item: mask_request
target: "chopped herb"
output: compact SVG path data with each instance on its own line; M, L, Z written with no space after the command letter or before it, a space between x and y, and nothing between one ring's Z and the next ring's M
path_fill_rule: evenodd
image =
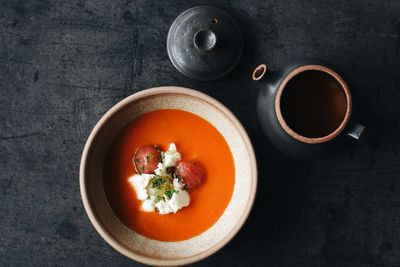
M147 155L146 156L146 161L149 162L154 159L154 155L155 154L151 153Z
M137 163L141 163L141 159L137 158L136 161Z
M165 191L165 195L166 195L168 199L172 199L171 198L173 194L173 193L177 193L179 192L173 189L171 190L169 190Z
M165 152L161 152L161 161L164 162L165 160Z
M154 179L152 181L152 188L161 189L162 184L166 183L165 182L165 180L161 177L157 175L155 175Z
M143 164L140 168L142 174L144 172L144 168L145 168Z
M172 190L167 190L165 193L165 194L168 199L172 199L171 198L173 194Z
M157 195L155 199L155 203L157 203L161 201L161 200L165 200L164 199L162 196L158 195Z

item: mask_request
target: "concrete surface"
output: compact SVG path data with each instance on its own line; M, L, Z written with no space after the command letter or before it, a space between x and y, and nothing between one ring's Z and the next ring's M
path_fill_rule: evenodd
M258 196L252 214L244 227L232 242L215 255L197 264L202 266L400 266L400 29L400 1L370 1L366 0L344 1L210 1L100 0L94 1L0 0L0 262L0 266L83 266L139 265L116 252L101 239L88 220L80 198L78 173L81 152L92 127L109 108L126 96L143 89L163 85L177 85L193 88L209 94L226 104L245 125L256 149L260 171ZM362 123L379 133L381 144L375 153L365 151L358 146L350 144L332 157L316 162L300 163L284 158L272 147L263 134L257 121L255 105L259 86L249 78L254 65L265 62L272 68L278 68L294 58L317 57L337 65L350 82L355 101L355 114ZM234 72L225 78L214 82L195 82L180 75L169 61L165 46L168 28L177 15L188 8L200 4L211 4L223 8L236 18L245 33L245 49L243 58Z

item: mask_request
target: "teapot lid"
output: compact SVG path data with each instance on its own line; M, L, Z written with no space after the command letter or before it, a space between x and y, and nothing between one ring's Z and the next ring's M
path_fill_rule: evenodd
M232 71L239 61L243 47L243 42L241 33L239 28L235 21L225 12L217 8L209 6L197 6L185 11L177 17L170 27L167 40L167 49L169 57L176 69L186 76L193 79L204 81L214 80L222 77Z

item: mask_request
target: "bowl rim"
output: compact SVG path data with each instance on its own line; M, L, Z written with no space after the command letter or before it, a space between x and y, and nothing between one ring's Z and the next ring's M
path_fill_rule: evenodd
M243 126L232 112L224 105L212 97L196 90L177 86L161 86L147 89L137 92L121 100L106 112L97 123L91 132L87 140L83 150L80 165L80 191L85 210L93 226L100 235L109 245L122 254L129 258L142 263L151 265L164 266L184 265L193 263L201 260L215 253L227 244L237 234L244 224L249 215L254 203L257 186L258 173L256 159L253 147L249 137ZM208 249L195 255L178 259L161 259L141 255L130 250L113 238L111 234L103 226L97 219L97 217L89 202L87 194L85 181L86 163L93 141L107 120L127 105L134 101L151 96L159 95L160 94L180 94L198 98L214 106L227 116L237 129L242 137L249 155L252 171L250 195L243 213L234 227L222 240Z

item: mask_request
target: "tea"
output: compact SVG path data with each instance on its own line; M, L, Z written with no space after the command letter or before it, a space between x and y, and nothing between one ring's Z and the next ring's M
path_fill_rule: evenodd
M282 116L286 123L293 131L302 136L312 138L324 137L335 131L343 121L345 117L347 109L347 104L346 95L340 83L332 76L324 72L316 70L308 70L299 73L288 81L282 93L280 105Z

